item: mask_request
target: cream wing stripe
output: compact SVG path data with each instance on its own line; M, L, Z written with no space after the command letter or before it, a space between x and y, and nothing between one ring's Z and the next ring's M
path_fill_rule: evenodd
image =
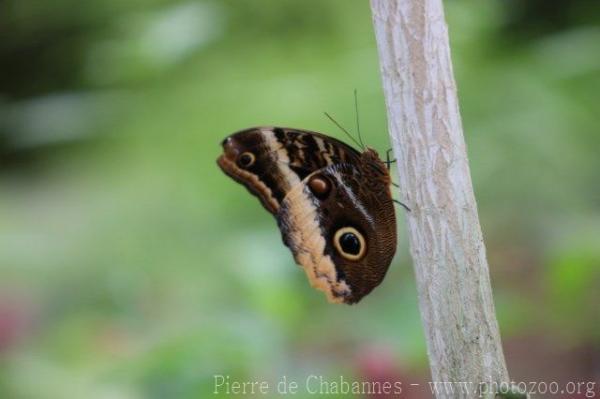
M338 282L336 269L331 257L325 254L326 243L317 220L317 211L303 185L298 185L289 193L284 202L288 210L289 238L292 243L295 259L303 268L312 286L326 293L328 300L333 303L342 303L346 297L351 296L351 290L344 280Z
M301 181L297 174L289 166L290 161L286 150L283 146L277 139L274 132L271 130L263 129L261 132L265 142L274 155L277 157L276 162L282 177L283 192L287 192Z

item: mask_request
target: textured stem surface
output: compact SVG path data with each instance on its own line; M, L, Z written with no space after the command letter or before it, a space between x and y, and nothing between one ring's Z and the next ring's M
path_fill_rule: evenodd
M450 55L448 34L441 0L371 0L372 11L387 109L389 130L398 167L401 199L412 210L406 214L411 253L417 280L420 309L426 335L428 352L433 381L484 383L509 381L494 308L488 267L467 158ZM437 393L438 398L476 397L476 394L456 391Z

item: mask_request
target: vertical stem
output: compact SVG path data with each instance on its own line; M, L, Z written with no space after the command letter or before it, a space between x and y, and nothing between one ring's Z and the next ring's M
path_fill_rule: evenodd
M387 109L389 130L398 166L401 199L413 210L407 216L410 250L416 274L421 315L425 330L432 377L434 381L485 383L509 382L494 307L488 267L467 158L450 55L448 33L441 0L371 0L372 11ZM437 397L475 397L465 392L438 392Z

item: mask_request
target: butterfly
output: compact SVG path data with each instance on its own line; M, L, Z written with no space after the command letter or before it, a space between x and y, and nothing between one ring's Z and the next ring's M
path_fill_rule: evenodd
M223 152L216 162L223 172L246 187L276 219L285 245L290 248L295 260L304 270L312 286L324 292L330 302L352 304L357 303L383 281L396 250L396 220L388 168L374 149L368 148L359 151L339 140L319 133L299 129L263 126L237 131L222 141Z

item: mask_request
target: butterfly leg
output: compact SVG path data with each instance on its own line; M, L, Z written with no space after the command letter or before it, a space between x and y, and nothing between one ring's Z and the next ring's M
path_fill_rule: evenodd
M391 148L387 150L386 155L386 161L384 162L386 165L389 172L390 169L390 165L395 162L396 162L396 159L390 160L390 152L392 152L392 150Z
M401 205L403 208L409 212L412 210L406 205L400 201L396 200L397 199L393 199L391 200L397 204ZM393 182L390 182L390 184L397 188L401 187L397 184Z
M398 160L394 159L390 161L390 153L391 153L393 149L391 149L391 148L387 150L386 155L386 159L385 163L389 172L390 169L390 165ZM393 202L400 205L406 210L409 212L411 211L409 207L403 203L397 200L393 199ZM394 187L399 188L400 186L394 182L390 182Z
M393 199L393 202L402 206L406 211L411 212L411 210L408 206L401 202L395 199Z

